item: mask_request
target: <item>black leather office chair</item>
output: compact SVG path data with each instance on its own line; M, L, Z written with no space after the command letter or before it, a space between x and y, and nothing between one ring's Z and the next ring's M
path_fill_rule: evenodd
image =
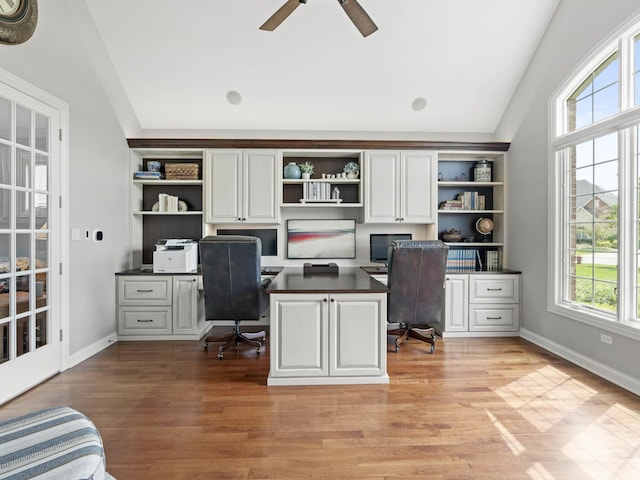
M207 236L199 241L205 303L206 321L223 320L232 320L236 323L231 334L219 337L209 336L204 339L204 348L207 349L209 343L225 342L219 347L218 358L222 359L224 350L233 344L238 345L242 343L255 346L259 355L266 339L265 331L254 333L241 333L239 323L244 320L259 320L269 305L269 296L266 290L269 280L261 281L261 241L257 237L224 235L222 236Z
M389 289L388 308L388 335L395 336L395 352L409 336L431 344L430 354L435 351L435 333L431 325L442 322L445 271L448 248L444 243L438 240L430 241L401 240L395 242L389 247L388 284ZM412 327L416 324L426 328Z

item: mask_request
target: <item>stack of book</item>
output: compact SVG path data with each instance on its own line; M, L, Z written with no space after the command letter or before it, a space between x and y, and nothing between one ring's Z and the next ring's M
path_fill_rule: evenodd
M176 196L163 193L158 194L158 212L179 212L179 198Z
M481 263L477 249L454 249L450 248L448 252L446 266L447 271L476 271L476 259L482 269Z
M502 252L499 250L488 250L486 253L486 267L488 271L498 271L502 270Z
M439 204L439 210L485 210L485 196L473 191L468 192L462 192L458 194L454 200L445 200Z
M147 180L159 179L163 178L161 172L151 171L138 171L134 173L134 178L136 179Z
M312 181L312 182L303 182L303 198L299 200L302 202L311 202L315 201L320 202L331 202L340 203L341 199L332 199L331 192L331 184L327 182L318 182Z

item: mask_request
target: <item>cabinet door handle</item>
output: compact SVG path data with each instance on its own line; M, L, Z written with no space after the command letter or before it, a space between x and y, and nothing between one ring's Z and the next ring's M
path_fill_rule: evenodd
M332 298L330 301L331 303L335 302L335 299Z
M153 289L138 289L137 292L140 293L152 293L153 291Z
M150 323L154 321L151 319L138 319L137 322L142 323Z
M496 317L487 317L488 320L500 320L503 318L500 316Z
M327 298L323 298L323 302L327 303L325 302L327 302Z
M487 291L502 291L502 288L487 288Z

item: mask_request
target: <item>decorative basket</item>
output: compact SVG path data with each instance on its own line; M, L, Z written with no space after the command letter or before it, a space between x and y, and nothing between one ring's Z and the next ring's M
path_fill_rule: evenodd
M197 180L199 173L199 165L196 163L165 163L165 178L168 180Z

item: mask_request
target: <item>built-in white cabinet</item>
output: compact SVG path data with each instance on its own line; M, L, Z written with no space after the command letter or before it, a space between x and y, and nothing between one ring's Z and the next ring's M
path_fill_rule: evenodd
M520 274L514 273L484 274L473 274L447 273L445 280L444 324L441 333L443 337L464 336L504 336L517 335L519 330Z
M290 293L290 294L271 294L270 367L268 385L336 384L351 383L388 383L386 368L386 293L367 294Z
M280 211L279 198L282 157L280 152L275 150L207 150L205 162L205 222L210 223L251 223L274 224L280 222Z
M364 218L366 223L435 223L437 215L437 191L436 187L437 163L437 152L431 151L366 151L364 158L365 198L364 211Z
M121 340L186 339L199 340L208 327L204 319L204 300L202 291L198 289L198 275L117 275L118 321L118 333Z

